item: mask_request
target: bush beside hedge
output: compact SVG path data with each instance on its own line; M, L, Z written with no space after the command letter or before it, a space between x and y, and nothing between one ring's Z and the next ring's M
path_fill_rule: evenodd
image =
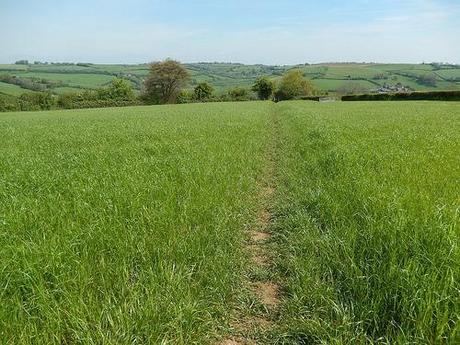
M343 96L341 101L394 101L417 100L422 100L445 101L460 101L460 91L434 91L430 92L419 92L405 93L383 94L371 94L353 95Z
M55 95L49 92L29 92L16 97L0 94L0 111L35 111L40 110L63 109L97 108L108 107L118 107L138 105L143 104L135 95L130 84L126 80L118 79L114 79L108 87L95 90L87 90L77 93L70 93L59 95Z
M123 80L118 80L114 81L110 87L96 90L88 90L78 93L72 93L60 95L54 95L49 92L35 92L25 93L18 97L11 96L0 93L0 112L11 111L25 111L59 109L73 109L132 106L145 104L140 99L134 95L129 84ZM385 94L367 94L342 96L341 101L397 101L420 100L447 101L460 101L460 91L434 91L432 92L420 92ZM246 89L240 88L231 89L228 93L218 96L214 95L205 99L199 100L199 102L218 102L251 100L255 99L255 95ZM193 103L198 101L193 97L193 93L184 91L181 94L178 100L179 103ZM321 96L301 96L293 98L304 100L319 101Z
M3 94L0 93L0 112L13 111L20 111L21 109L17 98L16 97Z
M140 100L132 95L110 95L106 92L102 92L103 88L97 91L89 91L89 90L79 93L70 93L58 95L56 104L58 109L75 109L92 108L115 107L129 106L142 104Z

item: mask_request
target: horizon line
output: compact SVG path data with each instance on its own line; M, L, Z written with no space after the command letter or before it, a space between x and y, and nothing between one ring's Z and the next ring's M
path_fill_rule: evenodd
M149 62L101 62L79 61L76 60L72 61L60 61L32 60L24 58L13 62L0 62L0 65L16 65L20 60L28 61L28 65L53 64L80 64L103 65L148 65L155 62L165 61L165 60L169 59L177 61L184 65L191 64L228 64L241 65L278 66L282 67L291 66L325 65L340 64L346 64L375 65L386 64L395 65L399 64L416 65L438 64L449 65L460 65L459 63L444 61L434 61L426 62L428 61L416 62L399 62L395 61L391 62L361 61L335 61L313 62L307 62L291 64L279 64L257 63L250 63L226 61L189 61L185 62L178 59L168 58L157 60L153 60Z

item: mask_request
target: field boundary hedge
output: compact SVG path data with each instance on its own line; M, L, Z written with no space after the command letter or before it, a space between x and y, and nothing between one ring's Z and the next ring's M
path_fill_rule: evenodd
M301 97L296 97L293 99L298 100L304 100L315 101L319 102L321 98L322 98L324 97L316 96L299 96Z
M447 101L460 101L460 91L434 91L430 92L420 92L402 93L380 94L372 94L350 95L344 96L340 99L343 101L394 101L417 100Z

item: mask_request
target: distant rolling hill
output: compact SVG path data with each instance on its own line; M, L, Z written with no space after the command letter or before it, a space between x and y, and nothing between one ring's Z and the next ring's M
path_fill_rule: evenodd
M212 84L218 92L224 92L229 89L237 86L248 87L260 76L268 76L274 79L278 79L288 70L295 68L301 69L307 78L311 79L316 87L323 91L331 93L361 93L379 89L385 85L401 85L415 91L432 90L460 90L460 65L430 64L378 64L356 63L338 63L310 64L290 66L249 65L232 63L185 63L192 76L188 87L192 88L200 82L206 81ZM148 64L132 65L103 65L84 63L73 64L67 63L54 63L52 64L32 64L26 65L6 64L0 65L0 93L14 96L32 90L48 90L54 93L76 92L85 89L93 89L107 85L115 77L121 77L130 80L136 90L141 91L143 80L148 74Z

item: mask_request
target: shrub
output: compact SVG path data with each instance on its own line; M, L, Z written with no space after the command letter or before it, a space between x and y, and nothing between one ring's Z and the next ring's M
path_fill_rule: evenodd
M109 100L120 100L129 101L134 99L135 95L130 82L120 78L114 78L108 88L101 88L97 90L98 95L97 96L98 99Z
M298 70L291 70L286 73L282 78L278 89L275 93L275 101L289 100L297 97L313 95L315 91L312 83L304 77L302 71Z
M178 96L177 99L177 103L181 104L192 103L195 101L195 93L189 90L182 90Z
M50 84L61 86L66 86L59 82L43 81L42 79L36 78L22 78L15 76L5 75L0 76L0 81L5 83L17 85L24 89L41 92L46 90Z
M202 82L197 85L194 89L194 98L197 100L201 101L206 100L211 98L214 91L213 87L208 83L206 82Z
M267 100L271 98L273 94L275 88L275 84L272 80L267 77L262 77L258 79L257 79L252 88L252 91L256 92L258 96L259 99L263 100Z
M64 109L83 108L117 107L135 105L141 104L140 100L137 99L131 86L130 82L119 78L114 78L109 87L95 90L88 90L78 93L67 93L58 96L57 102L57 106Z
M367 94L357 95L343 96L341 101L393 101L416 100L422 100L445 101L460 101L460 91L434 91L430 92L419 92L405 93L383 94Z
M74 108L74 104L76 104L79 93L66 93L58 96L57 103L57 105L59 108L70 109Z
M92 91L87 90L80 93L70 93L59 95L57 102L58 107L66 109L98 108L111 107L122 107L126 106L139 105L141 104L140 100L135 97L131 98L126 98L122 97L116 98L111 98L107 97L107 91L102 91L100 90Z
M236 87L231 89L227 92L230 101L246 101L251 99L249 90L246 88L240 87Z
M315 101L319 102L321 98L320 96L301 96L295 99L302 100Z
M0 95L0 112L13 111L17 111L21 110L20 107L19 103L17 98L12 96L1 94Z
M56 99L51 93L47 92L35 92L33 93L25 93L19 96L19 102L20 110L24 111L39 110L49 110L56 106Z

